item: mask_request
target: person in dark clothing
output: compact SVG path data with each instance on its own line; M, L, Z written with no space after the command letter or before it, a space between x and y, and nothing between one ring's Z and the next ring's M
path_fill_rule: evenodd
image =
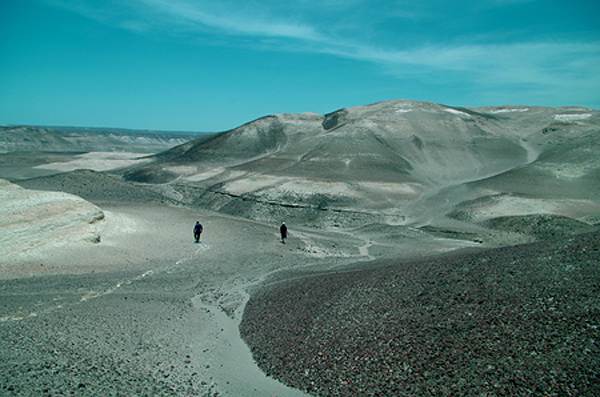
M285 239L287 238L288 230L286 225L284 221L280 227L281 239L282 243L285 243Z
M200 242L201 233L203 232L203 227L198 220L194 228L194 234L195 242L198 243Z

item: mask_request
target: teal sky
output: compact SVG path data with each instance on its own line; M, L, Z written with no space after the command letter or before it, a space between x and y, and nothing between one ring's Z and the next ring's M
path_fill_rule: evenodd
M342 108L401 98L461 106L513 105L580 106L600 109L600 1L506 0L453 1L437 0L302 0L285 2L278 0L1 0L0 5L0 124L18 124L109 127L220 132L268 114L312 112L327 113Z

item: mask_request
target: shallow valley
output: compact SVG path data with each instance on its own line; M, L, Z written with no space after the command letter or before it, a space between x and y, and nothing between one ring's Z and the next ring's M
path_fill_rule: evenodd
M128 151L110 150L104 135L95 148L93 135L86 135L84 150L54 131L34 130L37 138L52 134L53 151L40 151L37 144L0 154L1 201L0 328L2 332L0 386L6 394L48 393L166 395L335 395L384 393L386 378L404 382L404 393L417 395L453 392L499 395L526 395L539 386L545 394L595 395L593 365L597 362L598 258L597 230L600 217L599 113L591 109L514 107L468 109L400 100L337 111L328 115L270 115L234 129L181 142L159 139L136 148L132 139ZM502 346L515 340L528 344L512 356L520 365L501 371L500 358L489 356L479 372L460 372L475 362L458 359L457 353L481 343ZM348 364L373 343L381 343L407 356L401 363L381 349L377 361ZM544 363L557 367L542 384L532 381ZM529 334L528 322L542 316L548 327ZM3 142L25 142L32 130L24 128ZM560 363L581 345L576 369ZM199 220L205 229L199 244L193 242L192 227ZM279 238L278 225L285 220L291 232L285 244ZM449 360L453 363L420 369L421 361ZM559 336L552 334L554 320L571 330ZM474 324L489 320L479 336L473 337ZM533 348L531 336L554 344ZM455 350L433 349L442 338ZM330 356L318 344L345 354ZM294 352L290 340L303 339ZM346 332L331 332L341 324ZM160 143L162 151L147 150ZM411 345L419 355L406 353ZM353 385L348 378L363 379ZM581 286L576 295L567 292Z

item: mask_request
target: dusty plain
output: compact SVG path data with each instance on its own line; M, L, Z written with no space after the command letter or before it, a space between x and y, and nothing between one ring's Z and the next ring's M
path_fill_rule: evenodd
M600 296L598 122L598 112L587 109L532 109L521 107L468 110L408 101L395 101L321 115L274 115L224 133L203 137L184 144L147 139L136 151L107 150L105 139L97 152L87 147L51 152L23 150L23 133L48 133L28 128L9 136L19 150L0 154L1 243L0 276L0 394L13 395L368 396L382 395L591 396L600 394L599 310ZM191 229L198 219L205 227L200 243L194 243ZM285 244L279 241L278 225L285 220L291 232Z

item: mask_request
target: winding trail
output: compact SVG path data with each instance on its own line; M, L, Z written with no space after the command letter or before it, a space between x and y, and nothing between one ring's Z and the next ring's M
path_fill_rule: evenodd
M18 332L21 322L33 323L32 319L40 318L39 325L48 321L62 332L63 318L72 318L71 313L82 313L90 324L103 324L112 336L114 328L122 330L128 337L110 339L110 350L101 329L90 328L77 335L75 349L95 349L97 357L132 358L139 368L156 368L157 362L168 363L163 372L157 372L147 381L155 386L169 372L170 378L205 391L225 395L299 397L307 394L290 388L267 376L259 369L239 332L239 325L252 290L270 282L304 276L313 271L343 271L346 266L420 250L441 249L440 241L416 232L407 241L389 240L389 236L350 231L324 231L292 227L291 235L286 244L280 243L277 226L213 213L147 205L147 206L112 206L101 229L102 243L53 247L27 259L27 267L15 262L6 268L8 274L21 274L24 279L21 285L26 289L4 294L9 300L0 314L0 324ZM197 218L206 226L202 243L194 244L191 229ZM45 350L28 345L32 355L39 357ZM47 279L56 284L52 289L39 288ZM139 346L148 346L147 356L137 355ZM90 307L98 308L99 312L89 312ZM38 292L32 296L30 288ZM90 345L90 336L96 341Z
M239 325L244 307L248 297L244 286L237 291L244 294L244 303L241 305L233 318L226 314L218 305L209 303L202 299L201 294L191 300L202 318L203 326L194 337L196 342L192 345L192 361L195 367L202 368L204 377L212 380L217 386L219 392L230 395L256 397L268 396L295 397L306 396L308 395L298 390L287 387L274 379L265 375L259 368L253 358L249 348L242 339L239 332ZM258 280L250 284L259 284Z

